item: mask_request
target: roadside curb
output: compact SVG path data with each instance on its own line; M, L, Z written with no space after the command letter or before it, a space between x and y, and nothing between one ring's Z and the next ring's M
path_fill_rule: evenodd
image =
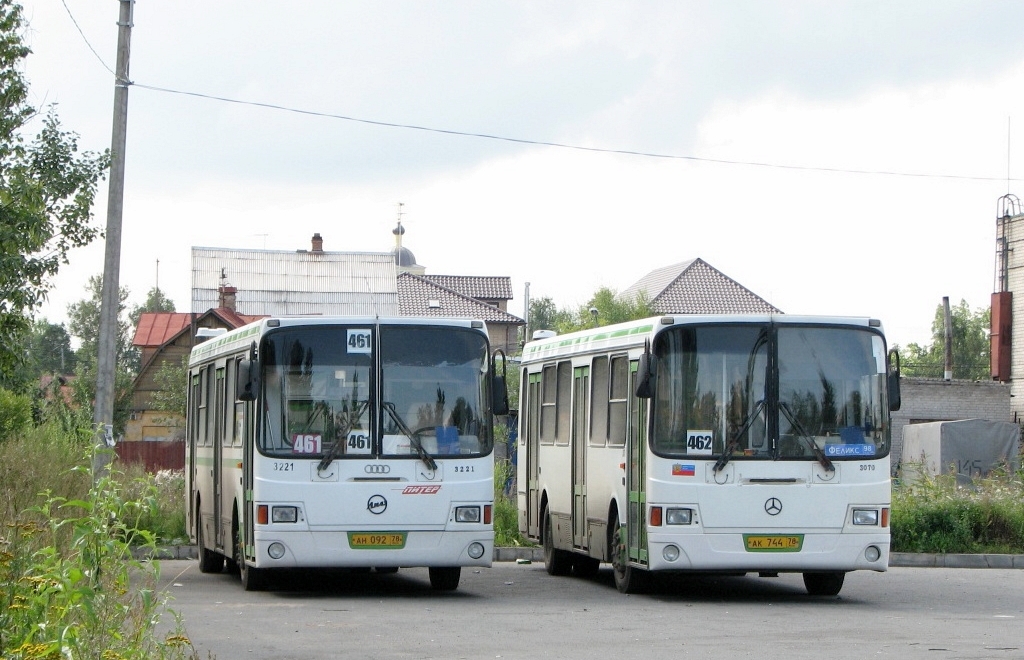
M889 567L920 567L943 568L984 568L1007 569L1024 569L1024 555L998 554L925 554L903 553L890 553Z
M1024 554L938 554L890 553L889 567L930 568L1013 569L1024 569ZM160 546L152 553L144 549L133 549L133 555L137 559L153 558L158 560L191 559L198 558L197 547L191 545ZM543 549L539 547L494 547L493 562L543 562Z

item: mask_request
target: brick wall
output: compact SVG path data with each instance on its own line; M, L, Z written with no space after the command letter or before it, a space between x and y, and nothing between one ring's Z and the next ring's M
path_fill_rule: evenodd
M903 438L903 427L910 422L945 421L965 419L984 419L992 421L1014 421L1014 414L1011 410L1011 385L989 381L976 381L915 378L903 377L901 381L902 406L900 410L892 413L892 451L890 457L891 467L895 470L902 456Z

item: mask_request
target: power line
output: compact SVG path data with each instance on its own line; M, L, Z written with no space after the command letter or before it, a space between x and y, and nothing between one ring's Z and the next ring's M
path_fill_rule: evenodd
M93 47L85 35L71 11L66 2L66 0L61 0L62 3L70 19L79 33L86 45L103 67L109 72L116 77L117 75L111 67L110 68Z
M593 147L484 133L473 132L370 119L320 111L309 110L269 103L243 100L202 93L160 87L134 82L134 86L149 90L255 107L392 128L398 128L465 137L470 137L537 146L544 146L582 151L663 159L682 160L716 164L737 165L803 171L852 174L977 181L1016 181L1021 180L1001 177L911 172L797 165L745 160L724 159L633 150Z
M131 85L148 90L254 107L391 128L421 131L445 135L483 139L535 146L541 146L589 152L727 165L733 165L799 171L935 179L975 181L1017 181L1022 179L1011 179L1008 172L1006 177L977 176L874 169L865 169L798 165L746 160L714 158L624 149L593 147L572 144L442 128L362 118L339 114L291 107L277 104L236 99L221 96L161 87L128 81ZM62 0L66 11L88 47L104 67L113 74L113 70L98 55L85 36L64 0Z

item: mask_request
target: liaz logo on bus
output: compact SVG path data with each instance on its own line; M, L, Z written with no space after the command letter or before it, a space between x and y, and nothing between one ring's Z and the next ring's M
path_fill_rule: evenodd
M432 495L437 493L441 489L441 485L411 485L405 487L401 494L407 495L410 494L421 494Z

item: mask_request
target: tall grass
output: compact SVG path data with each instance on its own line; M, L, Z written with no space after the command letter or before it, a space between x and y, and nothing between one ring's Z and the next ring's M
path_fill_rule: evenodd
M92 477L92 450L79 433L68 436L55 427L42 427L0 444L0 470L3 524L0 530L0 657L15 659L42 658L93 658L111 660L134 658L198 658L178 619L171 634L160 640L154 630L162 616L173 613L167 607L168 596L157 591L159 563L134 559L133 548L155 549L156 535L147 527L156 509L158 486L150 476L127 477L114 463L108 476Z
M518 517L517 504L514 498L514 493L510 495L506 491L506 485L512 482L515 468L511 462L507 459L495 461L494 486L494 519L495 547L532 546L533 544L521 536L518 527Z
M891 548L895 552L938 553L997 553L1024 554L1024 485L1020 474L995 471L987 478L974 480L970 485L957 484L956 475L921 476L912 483L902 482L894 486L892 499Z

